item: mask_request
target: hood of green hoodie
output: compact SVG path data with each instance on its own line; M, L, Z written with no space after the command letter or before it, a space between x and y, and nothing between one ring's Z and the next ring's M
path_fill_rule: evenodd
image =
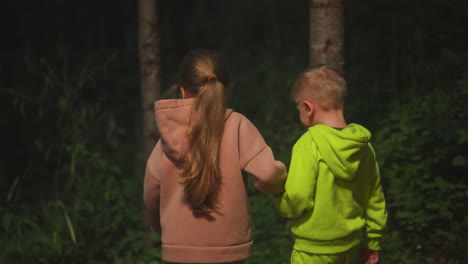
M344 180L351 181L355 178L355 175L364 154L362 149L367 146L371 137L371 133L365 128L357 124L350 124L345 129L340 130L323 125L316 125L309 128L309 130L320 154L334 176Z

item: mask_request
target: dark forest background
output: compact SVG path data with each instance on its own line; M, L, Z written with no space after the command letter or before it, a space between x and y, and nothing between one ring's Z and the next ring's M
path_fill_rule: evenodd
M148 234L143 225L142 200L142 183L146 157L143 152L137 40L137 1L120 0L82 1L39 0L33 1L7 1L0 3L0 112L1 136L0 191L0 263L160 263L159 238ZM346 113L347 121L363 124L373 132L372 142L377 152L389 213L389 231L383 244L380 263L468 263L466 188L468 136L467 108L468 84L468 2L463 0L364 1L345 0L345 70L349 88ZM160 0L161 78L163 92L173 82L181 59L188 51L197 48L215 49L223 54L232 73L233 92L228 105L252 120L272 147L277 158L288 164L292 145L305 130L300 125L294 105L288 96L293 80L308 64L308 46L309 36L308 1L269 1L265 0L205 1ZM254 253L247 263L288 263L292 245L286 222L275 213L270 196L260 193L250 186L255 241Z

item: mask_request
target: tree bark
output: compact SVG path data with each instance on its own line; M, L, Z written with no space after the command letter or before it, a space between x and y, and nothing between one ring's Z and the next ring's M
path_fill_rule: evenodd
M139 20L139 52L141 101L143 116L143 146L146 157L148 157L152 150L158 137L154 115L154 101L160 98L160 63L159 50L160 46L159 42L158 25L158 0L139 0L138 4Z
M344 38L344 23L343 0L310 0L310 38L309 42L310 46L310 58L309 62L311 66L322 64L326 64L332 66L343 73L344 67L343 40Z

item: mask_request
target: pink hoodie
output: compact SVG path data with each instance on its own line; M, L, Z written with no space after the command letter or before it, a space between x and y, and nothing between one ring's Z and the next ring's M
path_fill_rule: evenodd
M194 99L159 100L155 104L155 115L161 137L150 156L147 163L144 185L144 199L146 208L150 216L150 225L153 231L161 235L163 260L168 262L195 263L208 263L231 262L246 259L251 253L252 242L249 205L246 187L247 179L243 176L242 171L252 174L255 185L260 191L271 193L282 192L286 173L282 173L284 166L281 162L275 161L272 152L258 131L250 121L242 115L229 109L226 112L225 126L220 148L220 167L222 179L222 183L217 201L219 208L219 213L214 213L201 217L195 217L185 199L183 187L180 183L183 165L183 161L187 151L187 135L190 125L191 110Z

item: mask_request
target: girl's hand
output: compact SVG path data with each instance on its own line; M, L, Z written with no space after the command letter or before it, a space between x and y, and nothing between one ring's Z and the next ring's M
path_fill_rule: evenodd
M374 264L378 263L379 257L379 251L375 251L365 248L364 247L362 254L363 254L364 264Z
M287 175L287 170L285 164L280 161L276 160L278 161L275 161L277 168L277 172L278 176L282 181L283 179L283 184L286 179L288 174Z

